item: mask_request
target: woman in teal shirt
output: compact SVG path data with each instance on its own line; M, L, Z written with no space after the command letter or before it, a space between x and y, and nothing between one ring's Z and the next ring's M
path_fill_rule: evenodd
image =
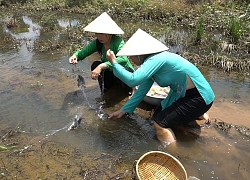
M155 110L153 117L154 117L154 126L156 130L157 138L164 143L170 143L176 140L175 136L171 128L179 124L188 123L197 119L202 119L209 121L208 111L212 105L215 96L211 87L205 78L195 65L177 54L171 53L166 51L168 48L159 41L140 29L135 33L118 53L117 56L124 55L130 56L130 58L136 65L141 66L133 73L127 71L117 63L114 53L110 50L107 51L107 58L112 63L114 74L124 82L131 87L140 85L138 89L134 94L121 109L109 115L109 118L120 118L126 113L132 113L140 102L141 102L155 81L160 87L170 87L170 91L168 95Z
M91 72L92 70L91 78L95 80L98 79L99 84L102 92L111 87L115 84L120 84L130 96L132 93L132 88L131 88L125 84L118 78L113 75L113 68L111 63L107 60L106 55L107 50L110 49L116 54L123 47L124 43L123 39L115 34L122 34L124 33L121 29L110 17L106 12L104 12L87 26L84 29L85 31L94 32L96 36L96 39L92 41L86 46L82 49L74 53L69 59L69 63L76 64L78 60L82 60L93 53L98 52L100 56L101 61L95 61L91 66ZM135 71L133 67L127 56L117 56L117 62L122 66L131 72Z

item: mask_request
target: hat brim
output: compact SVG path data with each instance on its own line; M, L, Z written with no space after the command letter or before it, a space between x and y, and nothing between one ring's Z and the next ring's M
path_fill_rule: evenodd
M168 50L169 48L161 42L150 35L144 31L140 29L139 28L125 44L122 48L117 54L117 56L131 56L140 55L157 53Z
M84 28L84 31L96 33L111 34L124 34L124 32L111 18L105 11L104 13L103 13L89 24Z

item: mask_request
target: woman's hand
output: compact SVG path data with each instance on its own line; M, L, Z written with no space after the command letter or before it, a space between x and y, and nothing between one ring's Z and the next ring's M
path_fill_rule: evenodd
M72 55L69 59L69 63L72 64L77 64L77 57L74 55Z
M98 66L92 71L91 78L94 80L98 79L98 77L100 74L102 70L101 66L100 65Z
M115 62L116 62L116 57L113 51L109 49L106 54L106 56L109 62L112 64Z
M109 119L117 119L122 117L126 112L123 111L123 110L119 110L109 115Z

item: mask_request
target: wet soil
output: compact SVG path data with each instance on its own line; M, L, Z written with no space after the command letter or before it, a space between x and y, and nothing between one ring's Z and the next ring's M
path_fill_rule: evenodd
M115 155L103 153L99 154L94 152L90 154L85 154L80 150L66 146L58 142L52 141L44 137L44 136L32 138L13 129L1 127L1 135L5 134L1 141L4 142L6 149L0 151L1 155L1 179L97 179L131 179L131 174L132 166L129 166L125 163L128 158L124 157L120 154ZM28 141L29 145L25 146Z

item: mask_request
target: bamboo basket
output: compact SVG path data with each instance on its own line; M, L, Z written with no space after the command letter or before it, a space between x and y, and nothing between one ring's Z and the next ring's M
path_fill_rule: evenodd
M178 159L167 153L159 151L151 151L147 153L140 157L136 164L136 174L138 179L141 180L187 180L187 174L185 169Z

